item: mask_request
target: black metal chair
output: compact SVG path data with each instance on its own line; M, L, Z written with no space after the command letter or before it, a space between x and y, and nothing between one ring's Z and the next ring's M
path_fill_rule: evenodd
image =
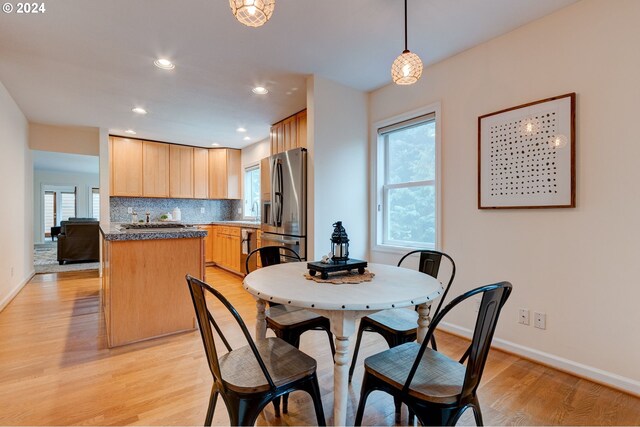
M312 330L323 330L328 334L332 356L335 356L335 349L329 319L305 309L269 302L269 310L265 319L268 328L274 331L275 335L295 347L299 349L300 337L304 332ZM298 262L302 260L295 251L287 247L271 246L264 246L250 252L245 261L245 273L250 274L250 261L252 256L260 256L261 266L266 267L284 262ZM284 394L283 399L282 412L286 414L288 410L288 394ZM274 401L275 412L276 416L280 416L279 399Z
M363 332L375 332L383 336L390 348L409 342L415 341L417 337L417 311L412 311L405 309L392 309L379 312L362 318L359 327L352 361L349 372L349 382L351 382L356 363ZM433 314L434 318L440 310L455 277L456 269L455 262L448 254L433 250L414 250L404 255L398 263L400 267L406 258L416 253L420 253L419 271L437 278L442 258L448 259L451 265L451 274L436 310ZM437 349L435 337L433 337L432 348ZM399 414L399 406L395 413Z
M355 422L356 427L361 425L367 398L372 391L377 390L385 391L406 404L423 425L454 425L467 408L473 408L476 425L483 425L480 407L476 392L480 382L494 332L501 310L512 290L512 285L506 281L471 290L457 297L435 316L421 345L412 342L395 347L365 359L365 372ZM483 294L471 343L459 363L435 350L427 348L437 326L447 313L463 301L477 294ZM466 361L466 367L462 364Z
M209 367L214 380L205 421L206 427L211 425L218 395L221 396L227 408L231 425L254 425L258 416L265 406L282 395L297 390L303 390L310 394L313 400L318 425L326 426L317 377L315 360L279 338L269 338L254 342L238 312L221 293L199 280L187 275L186 277L195 309ZM207 293L214 295L231 313L240 327L248 345L233 350L208 308L206 298ZM224 344L228 352L222 355L218 353L213 333L212 326Z

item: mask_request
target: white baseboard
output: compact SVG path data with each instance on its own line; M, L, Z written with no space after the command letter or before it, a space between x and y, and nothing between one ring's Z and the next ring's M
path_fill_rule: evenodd
M17 285L0 303L0 312L4 310L4 309L22 289L33 277L35 274L35 270L33 270L28 274L27 278Z
M494 337L492 347L506 351L557 369L563 371L627 392L636 396L640 396L640 381L618 375L601 369L586 365L558 356L518 344L502 339ZM472 337L472 330L446 322L442 322L437 328L450 333L468 338Z

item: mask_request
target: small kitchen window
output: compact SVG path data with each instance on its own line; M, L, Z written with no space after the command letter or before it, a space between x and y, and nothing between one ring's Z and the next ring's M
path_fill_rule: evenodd
M390 251L411 248L437 248L439 244L439 141L437 125L436 108L432 107L409 116L405 115L377 124L376 129L377 138L376 153L377 158L375 180L376 178L375 217L376 238L374 250Z
M260 169L259 164L245 168L244 174L244 206L243 210L245 219L258 219L260 215Z

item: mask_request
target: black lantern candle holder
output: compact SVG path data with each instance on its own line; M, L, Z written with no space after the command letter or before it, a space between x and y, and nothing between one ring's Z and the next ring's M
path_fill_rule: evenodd
M345 262L349 260L349 241L348 236L345 229L342 225L342 221L338 221L332 225L335 227L331 237L331 242L332 262Z

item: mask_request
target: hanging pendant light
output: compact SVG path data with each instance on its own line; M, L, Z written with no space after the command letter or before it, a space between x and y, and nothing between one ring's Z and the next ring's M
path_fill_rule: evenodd
M401 55L396 58L391 67L391 73L394 83L401 85L406 85L415 84L421 76L423 69L423 65L421 60L417 54L413 53L408 50L407 35L407 0L404 1L405 13L405 49Z
M273 13L275 5L275 0L229 0L230 6L233 14L239 22L250 27L259 27L266 23L271 17Z

